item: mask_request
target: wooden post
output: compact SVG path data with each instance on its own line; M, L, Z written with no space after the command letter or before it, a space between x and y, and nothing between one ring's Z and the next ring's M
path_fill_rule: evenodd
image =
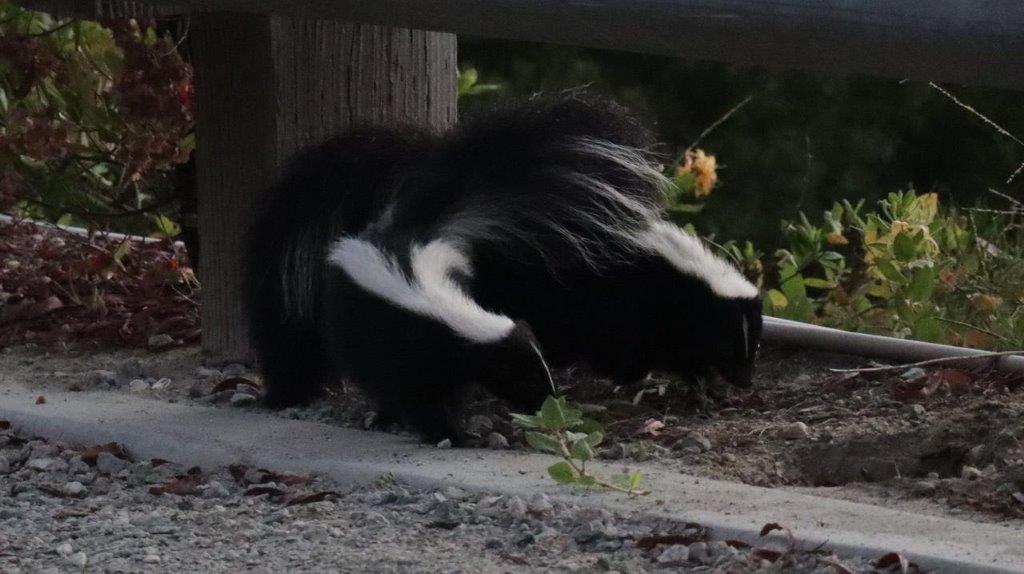
M252 199L275 179L282 163L296 150L357 124L374 123L414 124L444 130L456 120L455 70L456 40L451 34L305 18L227 13L193 14L191 47L196 74L197 120L197 166L200 240L203 255L199 271L202 288L203 347L216 355L231 358L249 358L245 323L239 297L241 277L239 264L243 237L250 222Z

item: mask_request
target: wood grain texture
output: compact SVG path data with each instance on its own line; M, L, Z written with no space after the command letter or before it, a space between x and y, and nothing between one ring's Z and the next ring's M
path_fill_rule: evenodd
M197 159L200 239L203 255L199 276L203 283L204 348L218 355L241 358L248 357L247 335L239 294L241 277L238 263L254 197L275 178L281 165L295 151L358 124L414 124L444 130L455 121L455 37L448 34L312 19L240 14L207 13L193 16L191 47L196 68L197 119Z
M212 9L310 16L502 38L559 43L785 68L799 68L839 73L857 73L924 80L949 81L1024 89L1024 1L1014 0L146 0L158 5L177 4L200 10Z

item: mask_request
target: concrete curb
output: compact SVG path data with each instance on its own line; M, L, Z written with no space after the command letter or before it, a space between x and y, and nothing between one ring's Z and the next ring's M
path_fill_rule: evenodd
M23 429L51 439L92 443L118 441L140 458L158 457L211 468L235 462L282 470L321 473L343 484L365 483L387 473L416 486L430 487L454 485L470 490L525 495L542 492L560 500L624 511L636 511L694 521L713 528L717 536L759 543L759 529L767 522L778 522L791 527L805 549L824 544L842 554L859 554L873 559L894 550L927 568L960 573L1024 572L1024 525L1008 526L974 523L791 492L694 477L655 467L641 467L653 495L632 501L609 493L580 493L553 485L544 470L552 459L537 455L479 450L443 450L420 445L410 439L232 409L173 404L119 393L46 391L46 404L34 404L39 391L9 384L0 389L0 417ZM600 472L617 472L615 465L598 465Z

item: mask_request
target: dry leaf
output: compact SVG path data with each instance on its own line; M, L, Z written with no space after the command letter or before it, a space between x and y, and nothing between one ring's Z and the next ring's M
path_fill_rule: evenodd
M40 395L36 398L35 403L37 405L42 405L47 403L45 396L41 395Z
M898 565L900 574L907 574L911 564L905 557L898 553L893 552L884 555L875 562L874 567L877 569L889 569Z
M121 459L128 460L129 458L127 451L120 443L114 442L104 444L88 446L81 450L81 454L82 460L91 466L95 466L99 454L105 452L113 455Z

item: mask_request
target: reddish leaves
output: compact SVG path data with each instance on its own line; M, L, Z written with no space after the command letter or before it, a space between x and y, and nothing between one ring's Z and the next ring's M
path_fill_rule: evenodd
M206 483L208 476L202 472L199 467L192 467L183 475L179 475L164 484L151 486L149 492L154 495L173 494L181 496L198 494L201 490L201 486Z
M673 545L677 544L688 545L696 542L705 541L708 539L710 532L708 528L696 523L686 523L683 532L662 534L653 534L636 540L636 546L643 550L650 550L659 545Z
M888 570L898 572L901 574L907 574L913 565L909 560L900 554L892 552L881 557L874 563L874 567L879 570Z
M276 502L289 506L308 504L325 500L329 497L336 496L337 492L329 491L293 491L286 487L300 486L310 484L314 478L308 475L300 475L271 471L264 469L252 469L242 464L234 464L229 466L229 471L233 477L240 485L249 486L245 493L246 496L267 496Z
M91 466L95 466L100 453L109 453L121 459L128 460L129 456L126 449L120 443L114 442L104 444L88 446L81 450L81 456L84 462Z
M181 264L183 249L166 242L113 241L100 237L88 239L28 223L0 223L0 248L6 262L0 269L0 347L22 343L51 344L72 339L87 339L107 345L144 347L151 335L164 334L184 343L197 341L200 333L198 306L196 302L198 285L190 268Z
M960 369L948 368L931 369L925 377L916 381L901 383L894 389L893 394L894 399L904 402L920 402L932 396L941 395L959 395L972 391L975 386L975 377L969 372Z

